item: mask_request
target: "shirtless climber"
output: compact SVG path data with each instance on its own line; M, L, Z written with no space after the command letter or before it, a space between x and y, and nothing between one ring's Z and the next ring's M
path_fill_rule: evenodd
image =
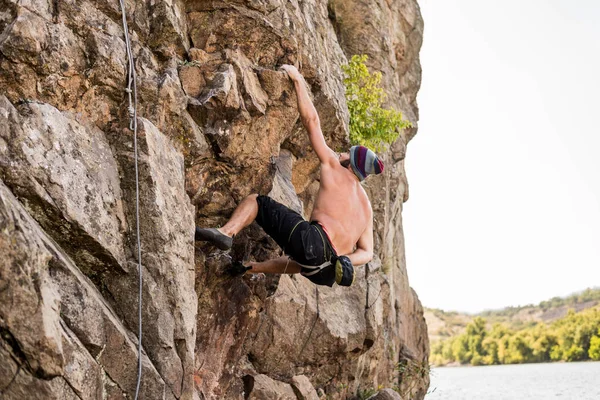
M222 228L196 228L195 240L209 241L224 250L231 248L233 237L241 230L255 220L278 244L288 256L261 262L251 262L246 266L236 261L232 267L234 273L242 274L247 271L251 273L300 273L316 284L332 286L334 282L348 287L354 280L354 265L358 266L369 262L373 256L373 220L371 204L365 191L359 183L369 175L383 172L383 165L374 152L362 146L353 146L348 153L337 154L327 146L320 125L319 117L309 97L303 77L295 67L284 64L283 68L294 83L301 120L308 133L310 142L320 161L320 187L309 223L299 214L266 196L250 195L241 202L227 223Z

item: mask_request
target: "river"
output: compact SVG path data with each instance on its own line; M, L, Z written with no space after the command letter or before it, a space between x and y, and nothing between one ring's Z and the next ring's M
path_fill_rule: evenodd
M557 363L464 367L432 368L430 389L424 400L543 400L550 399L573 400L600 400L600 362L578 362L576 363Z

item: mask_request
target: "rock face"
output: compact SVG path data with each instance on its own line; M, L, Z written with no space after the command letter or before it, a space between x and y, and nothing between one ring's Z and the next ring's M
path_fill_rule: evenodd
M390 389L383 389L376 394L368 398L368 400L402 400L402 397L396 392Z
M138 80L139 199L141 260L137 259L135 168L132 131L128 129L127 60L119 0L0 0L0 255L0 397L10 399L120 399L132 397L136 390L138 326L138 260L142 266L142 366L141 399L287 398L314 399L320 394L339 399L353 396L358 390L395 385L411 398L423 398L429 378L396 373L396 364L427 363L428 343L421 305L408 283L404 253L401 212L409 193L403 163L407 142L415 135L418 112L415 99L420 83L419 51L424 26L415 0L295 0L153 1L125 0ZM368 54L370 66L382 71L390 105L402 110L416 127L405 131L385 156L386 173L365 183L375 211L376 258L359 271L353 287L316 287L301 276L250 276L231 279L222 272L232 258L262 260L279 255L281 249L254 224L238 235L229 254L202 243L193 244L193 225L222 225L240 200L251 193L267 194L308 216L318 187L318 163L299 120L293 86L278 68L283 62L297 65L309 84L328 144L335 149L347 148L348 116L340 67L353 54Z

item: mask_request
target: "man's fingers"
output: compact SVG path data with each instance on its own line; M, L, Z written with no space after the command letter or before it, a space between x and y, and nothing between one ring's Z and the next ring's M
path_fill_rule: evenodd
M300 75L299 72L295 66L286 64L283 64L280 68L280 69L285 71L286 72L292 77Z

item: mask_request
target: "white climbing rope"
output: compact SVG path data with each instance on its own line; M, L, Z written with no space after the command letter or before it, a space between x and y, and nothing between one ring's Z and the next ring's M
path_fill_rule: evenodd
M128 60L127 87L125 90L128 95L128 110L130 122L129 128L133 131L134 147L135 180L136 184L135 188L136 194L136 227L137 249L139 286L138 291L138 366L135 399L138 399L142 374L142 276L141 253L139 214L139 182L138 159L137 130L137 91L135 67L131 46L126 15L126 9L123 0L119 0L122 13L122 19Z

